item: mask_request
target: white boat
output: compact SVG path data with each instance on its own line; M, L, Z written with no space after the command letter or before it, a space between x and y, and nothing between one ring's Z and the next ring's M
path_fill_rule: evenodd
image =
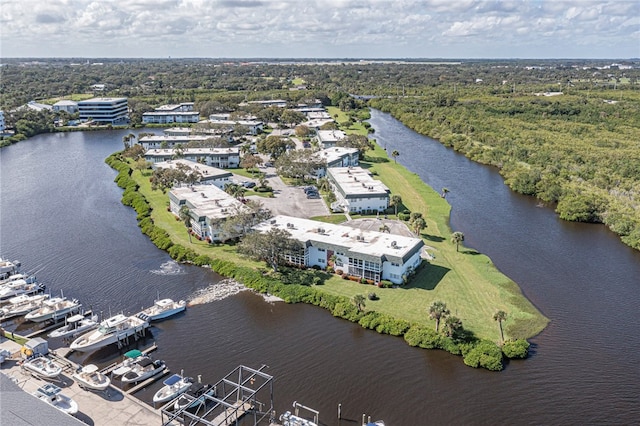
M38 309L49 296L45 294L27 295L22 294L9 300L9 304L0 309L0 319L7 319L17 316L24 315L36 309Z
M280 416L280 420L283 426L317 426L319 425L315 422L295 415L290 412L291 411L287 411Z
M92 364L88 364L77 371L72 377L81 388L100 391L107 389L110 384L110 379L105 374L101 373L96 365Z
M155 321L167 318L183 311L186 309L186 301L182 300L176 302L168 298L166 299L156 300L152 306L138 313L137 316L142 319L149 322Z
M83 333L95 328L99 325L97 314L90 317L86 317L81 314L76 314L66 319L66 324L48 334L48 337L53 338L60 337L65 338L72 337L76 337Z
M30 312L25 315L25 319L35 322L41 322L53 319L54 320L64 317L71 313L76 312L80 309L81 305L77 299L70 300L65 297L55 297L45 301L44 300L42 307Z
M24 294L33 294L44 290L44 285L36 282L30 282L30 280L18 279L4 284L0 285L0 301L4 301L11 298Z
M124 360L120 363L115 365L111 373L114 376L122 376L130 370L134 363L143 359L144 358L150 358L149 356L144 354L137 349L134 349L129 351L124 354Z
M175 398L189 389L193 383L192 379L188 377L184 377L179 374L174 374L163 382L164 386L155 393L153 397L153 402L156 403L165 402Z
M0 286L14 281L24 279L25 281L28 277L29 276L20 273L16 273L8 276L5 278L0 280Z
M198 383L191 387L185 392L180 395L176 400L173 407L176 410L194 408L206 403L206 396L204 395L214 397L216 393L215 387L210 384L202 384L199 375L198 379Z
M131 336L144 330L149 326L147 322L135 316L128 317L122 314L118 314L101 322L97 330L88 332L80 336L70 344L70 349L85 352L92 351L114 343L119 342Z
M48 379L52 379L58 377L62 372L62 368L58 365L48 358L44 356L35 356L24 361L21 368L28 370L31 374L41 378Z
M35 396L53 406L59 410L71 415L78 413L78 405L73 399L63 394L58 386L48 383L38 389L32 394Z
M5 259L0 258L0 279L4 280L12 275L18 274L21 264L19 261L9 261Z
M165 362L161 360L152 360L151 358L144 356L132 363L129 367L128 371L123 374L121 380L124 383L138 383L157 374L165 369Z

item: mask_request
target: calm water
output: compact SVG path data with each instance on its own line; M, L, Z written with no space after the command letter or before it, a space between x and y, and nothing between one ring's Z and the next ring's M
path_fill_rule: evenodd
M279 414L295 400L320 410L323 425L356 425L363 412L385 420L388 425L467 424L625 424L638 423L640 392L638 373L640 341L637 309L640 304L640 255L618 242L616 237L602 227L561 223L549 209L536 207L535 201L509 193L495 170L478 165L409 130L387 115L373 111L372 122L380 145L400 151L399 160L435 188L449 187L453 229L464 231L467 244L490 255L498 267L520 284L526 294L553 322L534 342L535 355L527 361L510 363L504 372L494 373L465 367L460 358L444 353L410 348L401 339L372 333L311 306L266 303L261 297L247 291L221 300L191 306L185 314L152 327L147 344L155 340L160 348L154 355L165 360L172 370L215 382L241 363L258 369L264 363L275 378L274 399ZM151 303L158 292L163 297L192 299L198 290L219 285L220 277L205 269L175 264L140 233L133 210L120 205L121 190L112 182L116 173L103 162L109 154L122 148L121 140L126 131L42 135L0 150L0 256L21 260L25 268L36 272L52 291L79 298L84 304L101 313L134 312ZM75 359L106 364L121 355L116 348L108 348ZM137 394L149 402L158 384ZM343 421L336 420L336 404L342 403Z

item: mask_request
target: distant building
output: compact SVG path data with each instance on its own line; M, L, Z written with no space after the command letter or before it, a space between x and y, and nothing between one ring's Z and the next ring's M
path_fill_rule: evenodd
M337 212L341 211L355 213L367 213L382 212L388 208L390 189L379 180L374 180L368 171L359 167L337 167L327 169L327 178L331 184L337 200L331 204L332 210Z
M226 169L229 168L238 168L240 161L240 152L239 148L185 148L181 150L183 159L213 167ZM145 160L155 163L170 161L175 158L176 154L175 149L157 149L153 148L147 150L145 154Z
M325 149L328 148L335 147L339 141L346 137L346 133L340 130L317 130L317 139L321 147Z
M156 162L152 165L154 169L162 168L163 169L176 169L180 165L187 167L192 171L200 174L199 184L210 185L214 185L223 190L226 184L233 183L233 174L230 172L193 161L185 159L176 159L160 162Z
M359 229L343 225L337 225L289 216L276 216L254 227L257 232L266 232L275 228L284 230L303 245L303 251L298 253L287 253L286 258L290 263L307 267L317 266L324 269L332 262L334 268L342 270L345 274L371 280L377 283L384 279L396 284L403 284L403 277L416 269L421 263L422 259L421 255L424 244L422 239L386 233Z
M138 143L143 146L147 150L157 148L167 149L168 148L172 149L179 145L184 146L191 142L205 142L210 140L214 136L204 135L178 135L174 136L165 134L166 135L154 135L144 136L138 139Z
M0 133L4 133L6 126L5 122L4 113L3 111L0 111Z
M264 126L264 122L257 120L229 120L219 119L219 115L213 114L209 119L208 123L212 125L220 126L225 128L229 130L233 130L237 126L241 126L247 128L247 133L254 136L258 134L263 131Z
M326 160L328 168L339 167L354 167L359 165L359 151L357 148L341 147L334 147L332 148L323 149L317 152L317 155Z
M128 117L128 103L127 98L102 98L98 97L78 102L79 119L84 120L92 120L99 123L106 124L115 124L127 122Z
M36 111L40 112L41 111L50 111L54 108L50 105L38 103L34 101L30 101L24 106L27 108Z
M157 108L152 112L146 112L142 114L142 123L164 124L177 123L197 123L199 120L199 112L193 111L194 105L193 101L179 104L163 105Z
M249 208L232 196L214 185L196 185L174 188L169 192L170 210L175 216L180 217L180 210L184 205L189 209L191 230L199 239L208 240L212 242L223 241L231 237L223 232L223 225L226 219L241 212L250 212Z
M78 112L78 106L77 102L70 100L60 100L53 105L53 111L63 111L68 113L71 114Z
M278 107L283 108L287 107L288 102L285 100L279 99L275 99L277 100L266 100L252 101L246 102L249 104L258 105L266 107Z

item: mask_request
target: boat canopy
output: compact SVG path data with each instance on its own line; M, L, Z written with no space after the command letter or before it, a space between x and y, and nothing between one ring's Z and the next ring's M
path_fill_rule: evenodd
M125 357L133 359L134 358L140 357L142 354L142 352L136 349L128 351L124 355Z
M152 360L149 358L144 358L137 362L136 363L142 367L146 367L152 364L153 364L153 360Z
M84 316L80 314L77 314L72 316L67 319L67 323L73 323L78 322L84 319Z
M177 383L182 380L182 376L181 376L178 374L174 374L164 381L163 384L167 386L171 386Z
M90 364L83 367L82 370L83 373L91 374L96 372L100 369L94 364Z

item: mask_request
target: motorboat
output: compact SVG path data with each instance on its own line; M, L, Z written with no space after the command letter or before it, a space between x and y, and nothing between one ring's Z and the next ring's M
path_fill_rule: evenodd
M114 376L122 376L130 370L134 363L144 358L150 358L149 356L144 354L138 349L134 349L125 353L123 361L115 365L111 373Z
M52 338L59 337L66 338L79 336L80 334L96 328L99 324L97 314L90 317L80 314L76 314L66 319L66 324L48 334L48 337Z
M9 299L9 304L0 309L0 319L8 319L17 316L25 315L26 314L41 307L43 303L50 295L43 294L29 295L24 294L19 296Z
M22 367L23 368L33 375L45 379L52 379L58 377L62 372L62 367L61 367L45 356L35 356L28 359L23 362Z
M107 389L110 384L110 379L104 374L100 372L98 367L94 364L89 364L78 369L72 377L81 388L100 391Z
M0 279L4 280L13 275L18 274L20 269L21 263L18 261L11 261L4 259L0 258Z
M150 358L145 356L133 362L130 366L128 371L122 375L121 381L124 383L138 383L157 374L165 369L165 362L161 360L153 360Z
M16 273L8 276L5 278L0 280L0 286L18 280L23 279L27 280L28 276L20 273Z
M59 410L71 415L78 413L78 405L73 399L63 394L61 388L51 383L48 383L43 386L38 388L33 394L36 397L55 407Z
M317 423L291 413L290 411L285 411L280 417L280 421L283 426L318 426Z
M46 289L44 285L35 281L24 279L19 279L0 285L0 302L23 294L32 294L40 292Z
M187 409L194 408L206 403L206 396L214 397L216 393L216 390L214 386L210 384L202 384L199 375L198 379L198 383L192 386L177 398L173 406L174 410Z
M176 302L171 299L167 298L166 299L156 300L152 306L138 313L137 316L142 319L149 322L155 321L167 318L183 311L186 309L186 301L182 300Z
M72 299L70 300L65 297L55 297L44 301L42 307L30 312L25 315L25 319L35 322L41 322L49 320L55 320L66 316L71 313L76 312L80 309L81 305L77 299Z
M155 393L153 397L153 403L165 402L173 399L185 392L192 386L194 380L189 377L184 377L179 374L174 374L163 382L164 386Z
M93 351L111 344L123 341L129 337L145 330L149 325L149 323L135 316L126 316L122 314L118 314L101 322L96 330L88 332L80 336L73 341L70 346L71 349L83 352Z

